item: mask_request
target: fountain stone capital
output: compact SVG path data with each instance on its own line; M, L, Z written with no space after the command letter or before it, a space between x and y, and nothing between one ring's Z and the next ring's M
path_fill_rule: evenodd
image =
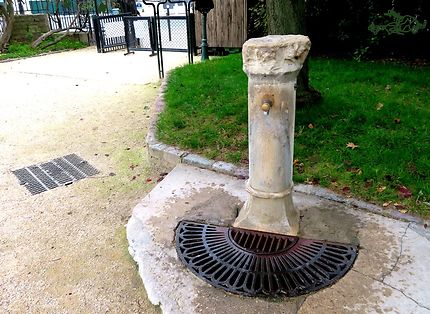
M303 64L307 56L310 49L311 43L307 36L299 35L272 35L264 37L249 39L243 46L243 71L251 78L255 77L280 79L284 76L291 80L295 79Z

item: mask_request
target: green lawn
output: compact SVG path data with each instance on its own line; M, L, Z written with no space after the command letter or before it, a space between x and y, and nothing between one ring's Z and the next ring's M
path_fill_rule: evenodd
M87 45L73 38L65 37L64 39L54 45L49 47L45 49L37 48L32 48L30 43L21 43L13 42L9 45L7 53L0 53L0 61L2 60L18 58L30 57L42 54L47 52L65 50L72 50L86 47Z
M408 211L430 218L430 67L410 67L405 65L379 62L360 62L332 59L310 59L310 80L312 85L322 93L323 99L321 103L298 109L296 116L295 163L294 182L304 182L321 185L342 193L396 208L403 212ZM233 55L208 62L182 67L171 72L166 93L166 110L161 114L158 126L158 136L162 141L201 153L209 158L243 164L247 164L247 79L242 70L241 55ZM348 143L356 144L355 148L347 147Z

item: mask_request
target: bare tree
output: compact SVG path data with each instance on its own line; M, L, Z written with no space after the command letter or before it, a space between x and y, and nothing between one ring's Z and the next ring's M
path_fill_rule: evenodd
M4 6L0 5L0 18L2 19L3 27L3 31L0 37L0 53L5 51L6 50L10 40L12 33L14 21L14 11L13 0L6 0Z
M55 40L51 41L43 46L42 49L53 45L60 41L65 37L69 35L73 32L82 31L82 27L80 22L82 17L82 12L88 12L89 8L94 4L91 0L77 0L77 8L73 18L68 24L63 27L62 22L60 15L60 4L67 5L65 0L55 0L55 11L52 13L48 13L50 19L54 21L59 27L59 28L51 30L43 34L32 43L32 47L35 48L42 44L46 39L54 35L54 34L61 33L61 35L55 38ZM48 11L49 1L47 1L47 13ZM89 17L87 15L86 19ZM87 23L83 23L84 25ZM71 1L66 2L68 3Z

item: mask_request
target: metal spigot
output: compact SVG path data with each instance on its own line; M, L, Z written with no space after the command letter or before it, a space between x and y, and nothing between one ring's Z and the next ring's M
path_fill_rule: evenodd
M263 102L261 106L261 108L265 115L268 115L270 110L272 106L272 101L270 100L265 99L264 101L263 99Z

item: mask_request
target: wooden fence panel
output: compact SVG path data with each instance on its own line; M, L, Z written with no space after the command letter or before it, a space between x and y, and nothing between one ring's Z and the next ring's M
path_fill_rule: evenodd
M247 0L213 0L214 4L214 9L209 12L207 19L207 25L208 43L209 47L241 48L247 37ZM196 37L197 45L201 46L201 14L196 11Z

